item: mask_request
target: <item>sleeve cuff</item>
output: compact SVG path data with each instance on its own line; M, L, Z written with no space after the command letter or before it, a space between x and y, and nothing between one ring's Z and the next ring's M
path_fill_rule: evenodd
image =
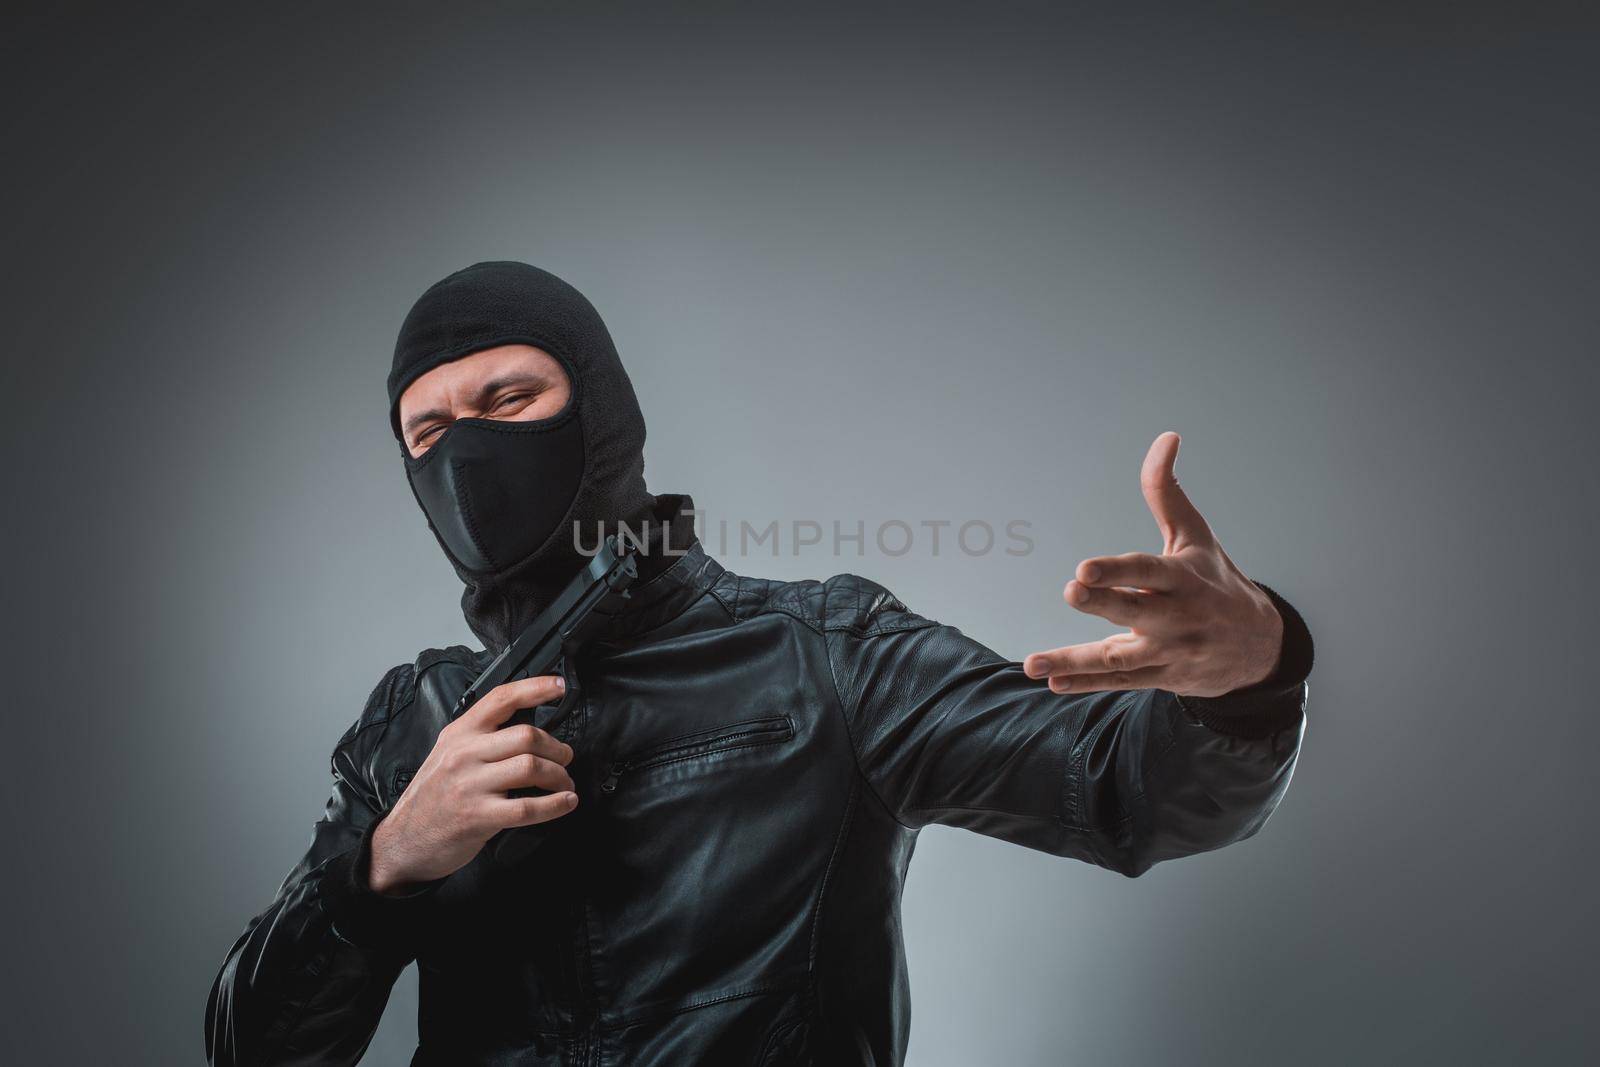
M1298 725L1303 715L1305 698L1305 683L1313 666L1314 646L1308 627L1296 609L1271 588L1256 582L1277 609L1283 621L1282 647L1278 663L1270 676L1254 685L1215 697L1180 696L1179 702L1195 720L1220 733L1247 738L1265 737Z
M400 894L378 894L370 888L371 837L380 819L367 826L355 847L330 859L325 865L320 883L321 902L337 936L358 948L381 952L408 952L407 945L414 939L419 925L431 908L433 894L444 879L422 884Z

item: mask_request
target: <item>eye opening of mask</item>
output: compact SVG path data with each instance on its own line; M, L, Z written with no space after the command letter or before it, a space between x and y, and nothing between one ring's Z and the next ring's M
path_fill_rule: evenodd
M501 433L528 435L552 432L559 429L576 417L576 406L570 396L567 403L558 413L542 419L525 421L509 420L498 420L479 417L465 417L454 420L434 438L422 455L413 457L404 441L399 442L403 459L408 469L414 472L425 468L433 457L447 451L446 447L458 427L475 428Z
M464 424L508 433L538 433L556 429L577 414L581 384L572 362L556 345L548 341L527 336L515 336L476 344L466 351L438 361L425 369L430 370L487 349L514 344L525 344L538 348L557 361L566 377L568 392L566 402L559 411L540 420L495 419L475 416L454 419L434 437L420 456L413 456L409 445L399 427L399 397L395 403L391 420L394 425L402 458L408 470L420 470L449 440L455 427ZM426 371L421 371L412 375L412 383Z

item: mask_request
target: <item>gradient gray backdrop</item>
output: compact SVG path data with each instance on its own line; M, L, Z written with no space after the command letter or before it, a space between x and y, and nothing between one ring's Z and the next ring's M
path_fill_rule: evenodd
M1012 657L1107 632L1063 606L1059 589L1080 557L1159 545L1135 482L1144 448L1167 427L1186 435L1179 474L1236 561L1300 605L1319 642L1306 746L1288 799L1258 838L1133 880L948 829L923 833L905 897L916 1065L1568 1062L1596 1054L1594 649L1596 36L1576 20L1400 14L1372 5L1333 15L1019 9L617 8L507 4L478 14L343 5L223 15L6 16L6 839L5 1060L20 1064L198 1064L203 1003L224 951L302 851L327 792L329 750L384 670L427 646L466 640L454 579L411 500L385 419L382 381L399 319L427 283L478 258L521 257L558 271L592 297L610 322L649 419L648 479L727 518L1031 520L1038 549L1030 556L727 557L733 569L788 578L858 570ZM407 975L367 1062L403 1064L414 1039L415 985Z

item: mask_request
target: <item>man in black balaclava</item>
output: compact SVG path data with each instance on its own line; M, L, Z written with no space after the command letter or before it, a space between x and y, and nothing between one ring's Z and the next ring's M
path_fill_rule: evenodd
M1228 845L1258 831L1285 792L1298 752L1313 646L1295 609L1237 568L1175 480L1176 434L1156 438L1140 477L1164 550L1083 560L1065 590L1070 605L1128 628L1101 640L1007 660L957 630L914 614L884 588L854 575L787 584L728 573L694 538L688 497L650 495L643 479L644 420L606 328L590 303L566 282L528 265L502 262L469 266L426 290L403 324L388 384L390 415L412 490L465 587L461 607L485 649L432 648L388 672L333 751L333 790L307 853L230 951L207 1004L207 1054L215 1065L352 1064L362 1057L400 970L416 961L422 989L414 1065L899 1065L905 1058L910 1006L899 912L902 886L920 827L942 822L1135 877L1157 862ZM638 578L626 597L606 600L588 642L567 648L556 674L504 683L459 713L468 685L586 566L585 547L624 527L639 533ZM536 842L537 847L485 848L493 839Z
M502 648L573 575L584 562L572 535L573 524L590 534L625 522L633 530L648 521L653 502L643 479L645 426L630 382L600 315L580 292L552 274L521 263L491 262L470 266L434 284L417 301L402 326L388 380L391 421L402 448L410 483L440 542L465 585L462 607L471 628L492 649ZM557 414L532 422L497 419L459 420L421 456L413 456L400 422L401 397L416 380L453 360L503 346L534 346L557 360L569 379L570 403Z

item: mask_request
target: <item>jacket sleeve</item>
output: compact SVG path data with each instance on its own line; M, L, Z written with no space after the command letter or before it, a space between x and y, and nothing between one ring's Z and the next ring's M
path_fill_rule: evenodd
M229 951L210 994L204 1027L208 1061L214 1067L356 1064L372 1038L395 980L414 955L409 943L433 885L401 897L378 896L368 886L371 834L382 815L343 743L334 752L332 792L307 852L284 880L270 906L251 921Z
M829 658L862 776L890 814L912 829L931 822L956 826L1051 853L1082 859L1132 877L1160 861L1214 849L1253 835L1265 823L1289 784L1304 726L1305 680L1311 665L1311 639L1299 614L1264 585L1285 620L1285 647L1273 676L1254 687L1214 699L1182 698L1160 689L1061 696L959 630L916 616L883 590L867 612L858 593L850 620L824 622Z

